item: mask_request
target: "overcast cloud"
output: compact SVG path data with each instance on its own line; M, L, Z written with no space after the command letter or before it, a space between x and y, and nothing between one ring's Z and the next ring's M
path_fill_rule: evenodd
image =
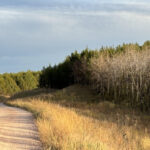
M51 64L53 65L65 59L65 57L75 50L80 51L88 46L90 48L99 48L102 46L114 45L131 42L137 42L141 44L146 40L149 40L150 26L150 3L146 0L125 0L121 2L117 0L92 0L94 1L86 0L75 0L77 1L69 0L6 0L0 2L0 65L1 67L0 72L16 72L30 69L33 70L40 70L44 66Z

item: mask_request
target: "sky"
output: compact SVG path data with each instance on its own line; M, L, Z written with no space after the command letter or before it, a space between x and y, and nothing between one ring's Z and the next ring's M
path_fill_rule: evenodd
M74 0L0 0L0 73L9 72L16 72L30 70L41 70L45 66L57 64L65 59L66 56L77 50L79 52L87 47L91 49L99 48L103 46L117 46L118 44L136 42L143 45L143 41L150 40L150 4L149 0Z

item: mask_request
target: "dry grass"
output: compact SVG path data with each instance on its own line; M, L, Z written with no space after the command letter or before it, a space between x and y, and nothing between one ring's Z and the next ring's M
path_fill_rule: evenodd
M12 100L6 103L11 105L21 107L33 112L36 117L37 124L42 142L47 150L150 150L150 126L149 128L150 121L150 117L140 113L121 106L118 106L112 103L105 101L97 102L98 99L100 101L100 97L98 96L86 87L75 85L62 90L51 93L46 92L40 92L31 96L26 96L20 97L20 95Z

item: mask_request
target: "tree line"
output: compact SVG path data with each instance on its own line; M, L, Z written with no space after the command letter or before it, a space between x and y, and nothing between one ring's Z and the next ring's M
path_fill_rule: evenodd
M74 84L76 79L75 78L75 73L76 75L75 68L76 66L74 66L78 63L79 66L76 67L79 67L80 69L81 60L86 60L84 61L89 62L92 57L94 57L98 56L99 51L95 50L95 51L90 50L87 48L80 53L79 53L76 51L69 56L67 56L64 62L60 63L59 64L52 67L50 64L48 67L44 67L40 76L39 82L39 86L43 88L43 87L48 88L58 88L60 89L68 86Z
M80 53L76 51L66 58L65 61L57 65L53 66L44 67L40 76L39 83L39 87L52 88L63 88L67 86L71 85L75 83L85 84L89 85L101 95L105 99L113 101L117 103L124 103L133 107L138 107L139 105L142 109L146 110L150 108L150 41L146 41L141 47L139 44L126 44L120 45L116 47L103 47L98 50L91 50L87 48Z
M112 57L118 54L123 53L129 49L136 49L137 51L141 51L150 45L150 42L148 41L141 46L136 43L137 44L126 44L120 45L116 47L103 47L99 49L93 50L87 48L80 53L76 51L69 56L67 56L65 60L57 65L52 66L50 65L47 67L43 67L41 75L40 74L39 85L40 87L51 88L63 88L67 86L71 85L77 82L79 83L83 83L88 84L89 72L87 72L86 73L85 68L89 67L90 69L91 60L94 58L98 58L99 56L106 57L104 56L111 57Z
M120 45L116 47L103 47L99 49L93 50L87 48L80 53L76 51L69 56L67 56L65 60L57 65L45 67L41 71L37 72L29 71L25 72L0 74L0 94L13 94L17 92L29 90L39 87L42 88L56 88L60 89L76 83L89 85L96 91L105 99L110 100L116 103L124 103L133 107L139 106L143 109L146 110L150 108L150 41L146 41L142 46L138 44L126 44Z
M0 94L5 95L11 95L18 92L23 91L30 90L38 87L39 83L39 80L40 72L27 71L27 72L12 73L8 73L0 74Z

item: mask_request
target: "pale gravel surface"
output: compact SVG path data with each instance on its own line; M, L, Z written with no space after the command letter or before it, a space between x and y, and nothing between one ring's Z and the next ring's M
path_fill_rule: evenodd
M40 142L38 133L37 128L34 122L34 119L31 113L28 112L18 108L10 107L7 106L1 103L0 104L0 150L42 150L41 142Z

